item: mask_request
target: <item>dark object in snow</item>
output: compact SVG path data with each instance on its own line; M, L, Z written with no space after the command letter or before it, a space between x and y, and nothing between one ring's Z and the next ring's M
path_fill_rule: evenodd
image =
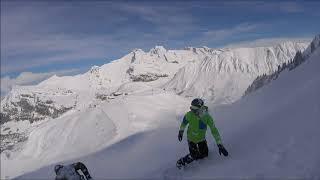
M196 160L202 159L208 156L208 148L206 140L205 140L198 143L194 143L190 141L188 141L189 150L190 154L186 155L187 156L181 158L177 161L176 166L180 169L187 164L188 164Z
M54 167L54 170L56 174L56 176L55 180L84 180L85 178L88 180L92 180L92 177L91 177L87 168L83 163L79 162L76 163L64 166L59 164ZM83 175L80 175L79 170L82 174L83 172Z
M221 152L224 156L228 156L228 151L226 150L222 144L218 144L219 152L220 156L221 154Z

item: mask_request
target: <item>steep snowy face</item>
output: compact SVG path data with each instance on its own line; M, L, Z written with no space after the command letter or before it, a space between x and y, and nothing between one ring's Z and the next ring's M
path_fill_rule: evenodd
M186 96L195 96L202 97L219 104L222 103L230 103L235 101L241 97L246 89L258 75L265 74L269 74L277 70L278 66L285 62L289 62L295 55L297 51L302 51L306 48L307 44L301 43L286 42L273 47L242 48L232 49L225 49L218 51L203 49L204 50L211 53L204 58L194 62L190 62L189 64L178 71L175 75L164 87L168 90L172 90L179 94Z
M301 52L302 51L297 52L292 61L283 63L284 64L279 65L276 71L270 74L266 74L260 75L255 79L245 92L245 96L260 88L266 85L279 77L280 73L287 69L290 71L294 69L307 60L312 54L316 50L320 47L320 35L317 35L306 49L305 51Z
M129 67L127 72L131 80L137 82L137 81L144 82L154 81L160 79L158 78L163 78L167 77L171 78L178 70L189 62L205 58L205 54L197 54L190 50L167 50L161 46L157 46L148 52L144 52L141 50L136 50L132 52L132 56L131 63Z

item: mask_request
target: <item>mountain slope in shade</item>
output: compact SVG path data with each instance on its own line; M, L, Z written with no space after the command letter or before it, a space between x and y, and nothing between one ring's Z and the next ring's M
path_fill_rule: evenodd
M188 169L180 171L175 168L175 160L187 153L187 144L185 138L182 143L178 143L177 136L179 123L172 122L154 130L137 133L111 146L93 154L61 163L67 163L81 161L87 165L94 178L139 178L177 179L224 178L229 179L240 178L267 179L271 178L282 179L293 177L299 179L320 179L320 157L318 151L320 147L319 141L320 133L319 129L320 123L319 119L320 113L320 70L320 49L316 48L305 63L291 71L284 71L276 81L232 104L214 108L210 105L211 112L214 116L225 146L229 151L230 157L219 156L211 135L207 134L209 146L209 157L205 160L194 162ZM22 176L18 179L36 178L54 178L53 164ZM153 116L164 121L169 117Z
M83 156L87 154L93 153L118 142L134 134L155 129L171 123L178 123L176 120L178 115L187 108L188 101L183 98L171 93L162 92L146 93L120 97L109 102L105 102L89 108L74 112L70 111L58 118L51 120L42 122L41 124L33 125L29 129L30 133L28 139L18 151L4 151L1 155L1 178L11 178L20 175L51 163Z

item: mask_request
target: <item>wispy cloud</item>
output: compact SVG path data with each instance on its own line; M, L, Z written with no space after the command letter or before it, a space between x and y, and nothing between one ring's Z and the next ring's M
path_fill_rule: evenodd
M289 13L300 13L305 11L304 4L305 2L294 1L227 1L222 4L226 7L245 8L249 11L268 12L272 13L276 12ZM306 2L307 3L314 3L312 2Z
M268 25L264 24L258 23L255 24L251 23L241 23L239 24L228 28L216 29L212 29L202 32L201 35L193 39L192 43L196 45L216 44L217 42L221 42L230 41L230 39L232 39L236 37L247 37L251 36L257 32L260 29Z
M192 27L192 19L190 15L186 14L183 8L169 7L163 4L155 7L151 4L145 4L98 2L91 4L83 4L79 3L74 6L70 3L59 4L55 4L50 8L41 3L32 2L31 5L14 6L9 3L3 7L1 5L1 75L12 72L24 71L32 68L51 65L56 63L89 61L91 59L104 59L108 57L120 56L135 48L144 48L156 45L159 42L164 41L175 35L182 34ZM101 20L92 24L92 30L87 27L91 25L89 20L82 22L82 17L73 16L83 12L88 13L90 17L94 17L91 21L98 21L94 18L102 18ZM142 27L127 20L132 17L138 17L141 21L150 23L150 26L147 25ZM104 21L106 24L98 24ZM147 30L148 26L152 29Z
M108 53L106 49L114 47L114 40L102 36L98 37L90 37L86 38L63 35L48 34L44 36L40 36L34 35L28 36L17 39L13 38L12 41L8 42L4 45L4 52L1 57L6 61L4 66L1 66L1 74L14 71L19 71L30 68L53 64L59 62L61 63L66 62L74 62L81 61L89 59L98 59L108 55Z
M150 23L151 25L155 27L155 31L163 35L164 34L170 37L171 36L182 35L195 29L194 22L195 20L192 14L188 13L191 7L186 4L182 6L173 2L169 3L155 3L157 2L141 4L137 3L131 3L125 2L127 3L116 3L117 7L123 11L131 14L137 16L143 20Z
M288 13L300 13L305 11L306 10L302 7L304 6L302 6L296 2L283 2L279 5L281 6L278 6L280 9L281 10Z
M248 47L264 47L273 46L283 42L288 42L286 41L305 43L309 43L312 41L312 37L302 37L298 38L298 37L296 38L268 38L258 39L250 41L244 41L230 44L223 46L226 48L231 48Z
M230 28L224 29L210 30L203 33L205 38L207 39L214 40L224 39L229 37L240 33L244 33L251 32L255 30L260 26L262 25L258 24L255 24L243 23L236 26Z

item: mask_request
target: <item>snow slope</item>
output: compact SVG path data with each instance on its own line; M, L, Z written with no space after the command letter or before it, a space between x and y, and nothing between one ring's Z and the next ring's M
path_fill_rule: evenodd
M75 159L62 161L63 164L78 161L84 162L95 179L111 178L148 178L171 179L206 178L252 178L257 179L274 178L281 179L290 177L296 179L320 179L320 157L319 153L320 99L320 51L318 47L304 64L289 72L284 71L276 81L272 81L269 85L247 96L233 104L217 107L210 106L211 112L214 116L225 146L229 151L230 157L222 157L218 155L216 146L208 132L208 139L210 153L208 159L196 162L185 170L179 171L174 168L176 160L187 153L186 140L179 144L177 140L177 134L179 123L175 118L181 120L183 110L187 110L188 106L181 106L179 111L175 111L173 107L167 109L160 104L155 105L152 103L158 103L158 97L148 96L148 101L141 100L137 103L155 100L148 105L160 109L161 115L152 114L152 119L161 122L168 122L161 124L158 128L145 131L140 131L114 144L95 153ZM19 177L18 179L39 178L54 178L53 164ZM135 106L138 113L142 109ZM181 99L179 104L187 101ZM164 93L162 97L168 97Z
M7 178L14 177L52 163L81 156L95 152L101 149L118 142L136 133L154 129L173 120L187 108L187 101L183 98L171 93L147 91L140 94L125 96L84 109L80 110L71 110L57 119L45 121L37 125L32 126L28 140L23 145L19 151L6 151L1 154L1 178Z

